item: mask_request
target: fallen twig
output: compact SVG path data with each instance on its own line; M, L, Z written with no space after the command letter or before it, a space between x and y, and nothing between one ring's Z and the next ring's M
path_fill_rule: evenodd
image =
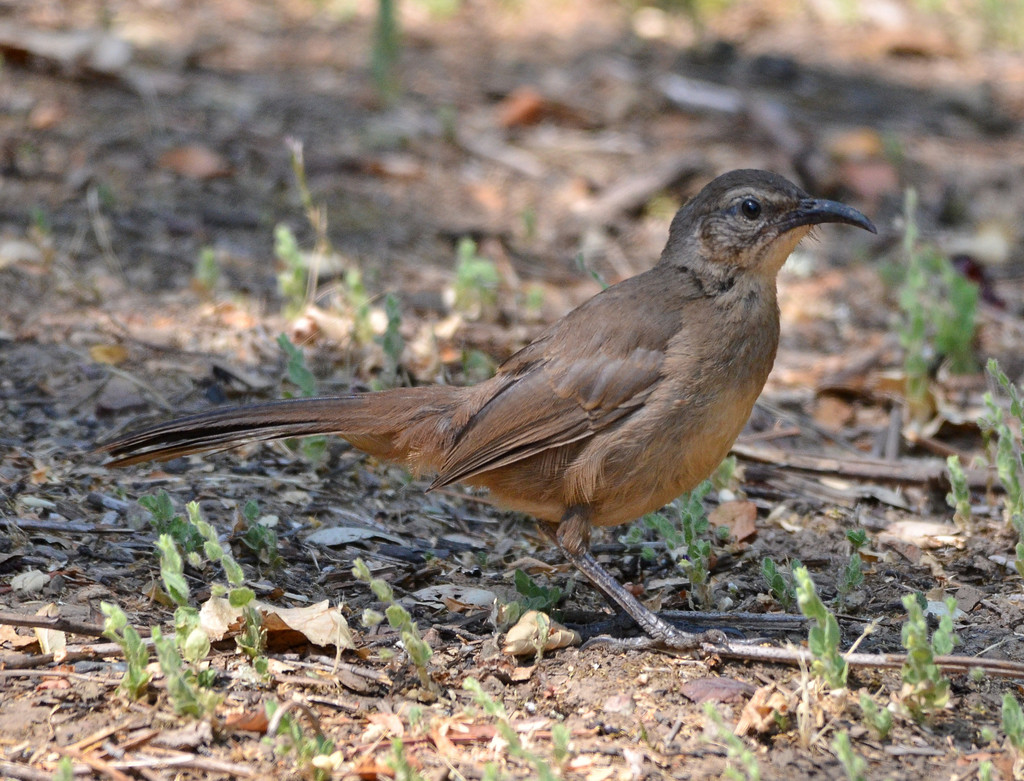
M778 448L735 443L731 452L746 460L781 467L853 478L886 482L932 483L948 487L947 463L940 459L926 459L894 461L864 458L840 458L785 451ZM976 488L986 488L992 480L987 471L969 468L966 472L969 485Z
M736 644L729 645L707 644L702 647L706 654L727 658L748 661L757 661L795 665L812 663L813 657L807 649L793 647L759 646ZM933 657L935 664L945 672L966 674L975 668L993 676L1024 679L1024 663L1005 660L950 655ZM850 666L855 668L900 669L906 661L906 654L847 653L842 656Z
M23 627L41 628L92 637L102 637L105 632L101 625L76 621L58 616L52 617L14 613L0 610L0 625L4 624Z

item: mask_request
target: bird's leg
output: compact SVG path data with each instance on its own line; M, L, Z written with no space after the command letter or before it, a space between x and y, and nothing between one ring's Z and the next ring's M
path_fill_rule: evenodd
M545 528L546 533L553 537L566 558L599 590L632 618L648 637L671 648L683 650L691 650L699 645L704 637L687 633L671 625L645 606L600 565L589 552L591 523L589 509L584 506L573 506L567 511L554 534L550 528Z

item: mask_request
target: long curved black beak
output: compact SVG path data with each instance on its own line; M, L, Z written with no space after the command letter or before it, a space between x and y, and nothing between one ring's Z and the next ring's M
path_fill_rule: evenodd
M780 229L784 232L800 226L828 223L843 223L856 226L877 234L877 229L869 219L859 211L847 205L832 200L807 198L800 201L797 208L782 217L779 224Z

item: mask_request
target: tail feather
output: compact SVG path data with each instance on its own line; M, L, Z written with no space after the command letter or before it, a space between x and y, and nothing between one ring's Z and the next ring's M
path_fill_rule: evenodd
M150 460L167 460L191 453L226 449L244 443L331 433L344 433L343 429L351 427L351 420L346 426L346 409L359 407L362 396L354 396L287 400L209 411L154 425L125 435L100 445L98 449L112 456L111 466L125 466Z
M111 455L110 466L126 466L150 460L166 460L193 453L227 449L244 443L323 434L335 434L350 439L357 447L389 460L405 461L418 468L433 468L450 432L453 387L432 386L346 396L291 399L209 411L154 425L122 436L102 444L97 449Z

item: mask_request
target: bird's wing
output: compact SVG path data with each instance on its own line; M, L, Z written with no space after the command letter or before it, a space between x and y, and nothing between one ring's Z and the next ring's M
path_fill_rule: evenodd
M504 378L493 395L459 432L432 487L438 487L528 458L539 453L585 439L623 419L642 406L661 379L666 346L681 326L684 307L692 317L694 305L684 306L686 300L701 296L690 286L681 292L677 284L671 296L650 271L604 291L555 325L552 330L502 364L497 379ZM642 317L643 323L622 322L627 317ZM580 329L581 322L588 324L586 332Z

